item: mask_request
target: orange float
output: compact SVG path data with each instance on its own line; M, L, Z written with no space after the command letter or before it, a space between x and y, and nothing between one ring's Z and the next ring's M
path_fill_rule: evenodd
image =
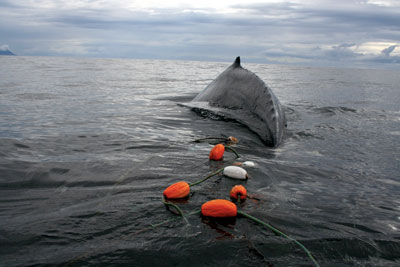
M245 187L242 185L236 185L231 189L230 193L230 197L234 199L236 199L240 198L242 200L246 199L247 195L247 191Z
M237 206L233 203L227 200L221 199L216 199L207 202L202 205L201 210L202 215L212 217L218 218L231 217L236 217L237 215Z
M225 153L225 148L223 144L218 144L214 146L210 152L209 157L210 161L211 160L219 161L223 159L224 151Z
M183 181L181 181L176 183L175 183L166 188L163 193L164 197L168 199L172 199L183 198L188 196L190 192L190 188L189 184Z

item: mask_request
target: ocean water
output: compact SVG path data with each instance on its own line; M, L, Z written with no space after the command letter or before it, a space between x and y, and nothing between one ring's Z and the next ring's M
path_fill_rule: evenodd
M211 136L236 136L240 142L234 147L240 155L239 161L252 160L258 165L248 169L250 178L243 182L222 176L216 176L193 188L191 197L177 204L188 214L199 209L203 202L217 198L229 199L230 188L239 182L245 185L251 198L240 205L238 209L269 223L304 244L322 266L400 266L400 71L325 68L248 64L242 57L242 66L254 72L269 85L285 107L288 127L283 144L277 148L268 148L241 124L202 117L178 104L188 102L230 64L226 63L117 59L92 59L2 56L0 60L0 266L7 266L242 266L307 266L312 264L306 254L291 241L281 237L245 218L239 217L233 220L211 220L196 214L187 217L187 223L162 204L162 192L169 185L180 180L194 182L219 168L237 161L232 153L226 153L223 162L211 162L207 159L212 143L193 143L195 139ZM174 218L178 219L154 228L150 226Z

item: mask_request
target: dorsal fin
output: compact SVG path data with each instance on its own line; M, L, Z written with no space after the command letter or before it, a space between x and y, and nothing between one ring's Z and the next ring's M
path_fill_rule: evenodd
M236 57L236 58L233 64L235 68L236 67L241 67L240 63L241 65L240 60L240 56Z

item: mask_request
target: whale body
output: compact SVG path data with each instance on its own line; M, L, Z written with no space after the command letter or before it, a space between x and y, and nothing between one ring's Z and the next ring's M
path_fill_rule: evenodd
M283 137L283 133L286 126L286 121L284 112L278 99L271 90L257 75L241 66L240 61L240 57L237 57L233 64L224 71L190 102L187 106L191 107L193 111L202 112L206 111L225 118L234 120L246 126L252 131L257 134L266 145L274 147L279 145L282 141Z

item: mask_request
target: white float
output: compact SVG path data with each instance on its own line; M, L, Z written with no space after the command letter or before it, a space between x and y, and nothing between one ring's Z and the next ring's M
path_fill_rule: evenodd
M247 171L244 169L240 167L236 166L229 166L224 168L223 173L224 175L229 177L232 178L239 179L243 179L243 180L248 178Z

